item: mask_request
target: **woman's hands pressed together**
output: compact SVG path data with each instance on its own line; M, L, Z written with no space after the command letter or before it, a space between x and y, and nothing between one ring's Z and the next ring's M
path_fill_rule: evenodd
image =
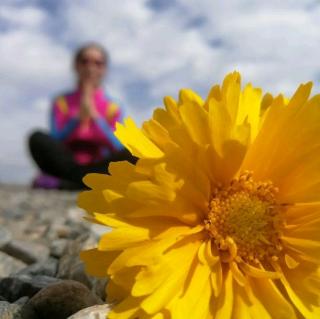
M86 122L91 119L95 119L98 117L98 113L96 110L94 102L94 92L95 88L93 82L88 79L82 83L82 93L80 103L79 117L81 122Z

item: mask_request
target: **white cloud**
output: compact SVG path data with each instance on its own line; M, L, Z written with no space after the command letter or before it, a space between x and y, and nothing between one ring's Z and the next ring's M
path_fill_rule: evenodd
M47 14L44 11L32 6L28 7L20 7L6 6L2 6L0 9L0 19L3 19L8 25L17 28L21 28L19 27L31 29L37 28L42 26L46 19Z

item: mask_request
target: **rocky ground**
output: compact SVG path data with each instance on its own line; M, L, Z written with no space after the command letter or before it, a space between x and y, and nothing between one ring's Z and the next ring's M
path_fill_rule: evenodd
M90 224L83 219L84 212L76 206L77 193L69 192L38 190L33 190L20 186L9 186L0 184L0 319L61 319L68 318L72 319L89 318L95 319L104 318L109 306L104 303L106 280L98 279L88 276L84 271L84 266L78 257L80 250L94 247L99 237L106 229L101 226Z

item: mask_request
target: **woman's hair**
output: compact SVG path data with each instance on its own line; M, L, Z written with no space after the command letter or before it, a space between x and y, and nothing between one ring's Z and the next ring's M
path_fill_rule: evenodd
M86 50L92 48L96 49L100 51L104 59L106 67L109 63L109 55L107 51L103 46L99 44L94 42L90 42L90 43L85 44L78 48L75 53L74 56L74 63L75 65L79 63L83 55Z

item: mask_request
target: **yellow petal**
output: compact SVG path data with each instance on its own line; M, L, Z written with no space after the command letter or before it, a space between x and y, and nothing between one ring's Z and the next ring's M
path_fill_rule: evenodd
M108 268L111 264L114 259L119 255L119 251L109 252L107 253L99 250L95 248L96 249L92 249L80 252L80 258L85 264L85 268L88 273L94 276L99 277L107 277L107 270Z
M270 178L266 170L271 164L272 156L275 156L273 147L274 143L279 141L279 137L284 133L280 132L279 118L283 118L283 114L284 104L283 99L281 96L274 99L272 104L266 112L262 126L252 145L249 148L241 168L242 171L246 170L250 170L254 172L256 178L260 180L265 180L267 176Z
M279 319L297 319L294 308L291 303L287 301L283 294L281 290L279 290L273 281L269 279L250 279L250 285L253 296L251 295L252 303L250 311L253 319L262 316L262 318Z
M211 134L212 145L213 147L210 155L208 154L212 163L212 169L214 172L215 179L223 183L227 183L235 174L239 169L245 155L250 136L250 127L246 124L236 127L232 124L230 116L222 102L218 102L212 99L209 104L209 123Z
M239 286L235 285L234 292L234 299L233 312L231 318L230 316L231 319L244 318L252 319L256 318L265 319L273 319L270 317L266 317L264 311L259 307L260 312L259 310L258 316L252 317L254 316L251 316L252 309L250 309L250 303L248 302L244 292L243 293L243 289L240 289ZM260 304L256 304L256 307L260 306Z
M110 212L110 208L105 199L101 191L98 191L92 190L90 191L84 191L79 194L77 201L78 207L82 208L88 212L88 213L92 214L96 212L101 213L106 213Z
M178 101L179 106L184 105L182 104L192 103L202 107L204 103L204 102L201 97L192 90L190 89L181 89L179 93L179 103Z
M200 145L204 145L209 144L209 139L208 116L208 112L200 105L196 103L192 103L192 101L186 100L180 107L180 114L186 128L191 137L194 142Z
M186 239L183 235L185 231L181 234L177 233L173 236L166 236L164 239L149 241L141 243L135 247L128 248L121 253L113 262L109 267L108 272L110 275L115 273L122 269L123 267L142 266L154 265L163 261L164 256L164 252L170 248L171 249L176 244L178 244L184 241L190 241L192 242L196 240L195 238L200 241L203 237L202 233L193 235L193 231L191 228L190 233L191 231L190 237L186 236Z
M230 270L232 274L233 277L238 284L239 285L241 286L245 286L247 282L246 276L245 275L239 268L237 263L235 262L231 262L229 263L230 267Z
M306 102L310 89L310 85L308 84L299 88L296 94L299 98L293 99L286 107L281 97L275 99L267 112L262 126L253 144L250 148L243 163L242 170L248 169L254 172L255 178L259 180L271 180L280 188L279 200L284 203L307 202L318 201L318 196L320 189L320 174L318 168L320 164L319 160L320 148L316 139L320 132L320 128L319 124L320 118L320 97L316 96Z
M159 108L154 111L153 115L153 119L158 122L165 128L167 129L169 134L170 134L171 129L180 125L178 124L181 124L181 119L179 113L177 104L175 100L171 97L166 96L164 99L165 110Z
M169 96L165 96L163 100L165 107L168 112L171 116L176 118L176 122L179 122L178 109L177 103L173 98Z
M134 181L129 184L126 191L126 195L130 198L143 203L152 203L159 200L168 201L173 201L176 196L176 190L182 187L184 181L176 181L176 177L172 174L168 172L164 164L159 164L154 166L154 180L144 180Z
M126 161L121 161L119 162L111 162L109 165L109 172L111 176L107 176L105 180L105 185L104 190L108 189L121 194L125 194L128 185L132 182L145 179L149 177L151 173L142 172L139 169L139 160L136 166Z
M320 245L320 236L319 232L320 226L320 216L317 216L317 218L314 218L314 220L306 222L302 222L298 225L293 226L288 228L284 230L284 236L286 237L290 237L303 239L307 239L315 241L318 241Z
M151 265L142 269L136 277L135 282L132 288L131 294L137 297L146 295L150 294L161 285L162 282L165 281L168 275L169 271L173 271L171 270L168 264L163 263L155 265Z
M130 214L130 209L128 216L133 218L136 217L142 217L147 215L150 216L157 216L170 217L175 218L188 225L198 225L200 220L200 215L197 209L193 207L186 207L184 210L182 204L181 206L177 204L177 201L175 201L174 205L169 205L165 203L161 203L161 205L146 205L145 207L141 207L137 209L134 209Z
M263 97L261 103L261 111L263 114L272 103L273 101L273 97L270 93L266 93Z
M233 281L233 277L230 271L228 271L224 279L224 285L220 295L219 296L215 301L214 311L215 311L213 318L218 319L222 319L231 318L232 312L233 312L234 300Z
M208 112L209 109L209 102L214 99L214 100L221 101L222 98L220 86L218 85L214 85L210 90L208 94L207 98L205 102L204 107Z
M222 266L220 262L221 261L219 261L211 267L212 271L210 279L211 284L214 296L217 297L220 295L224 282L223 281Z
M135 247L128 248L121 253L118 257L114 259L108 270L108 274L112 275L113 274L119 271L124 267L129 267L139 265L139 266L150 265L155 264L161 260L163 251L172 245L172 238L171 241L165 240L159 241L155 243L152 241L144 243Z
M210 267L214 266L219 260L219 255L215 248L211 246L213 246L213 244L211 240L208 240L206 244L206 248L204 252L205 256L207 262Z
M82 204L82 194L87 194L92 197L97 196L98 199L104 197L107 202L109 202L117 196L124 195L128 185L132 182L137 180L146 179L146 175L141 173L142 172L137 172L137 166L134 165L126 161L119 162L111 162L109 166L109 172L112 176L104 174L100 174L92 173L85 176L83 180L85 184L89 187L93 189L92 193L88 192L84 192L79 195L80 204ZM110 197L111 193L115 195L111 199ZM91 204L88 202L87 206Z
M314 282L317 286L317 293L314 293L310 285L310 280L308 283L307 278L310 277L317 269L311 264L303 263L293 270L287 270L282 273L281 280L291 301L302 315L306 318L319 318L320 314L319 299L320 286L320 282ZM278 264L274 264L274 266L278 272L281 272L281 268ZM316 274L317 278L318 278L319 274Z
M99 250L106 251L121 250L129 247L134 246L139 243L150 239L149 234L149 230L147 229L135 227L123 227L121 228L112 230L111 232L104 235L101 238L98 246Z
M286 253L284 257L285 261L285 262L289 269L295 269L300 263L295 259L291 256L287 254Z
M180 149L175 148L170 150L170 153L168 153L168 163L167 168L170 172L175 171L177 179L181 180L183 184L179 190L179 194L184 197L184 201L188 202L188 203L192 202L193 206L197 206L201 209L207 209L207 205L210 192L210 180L209 178L202 169L200 160L202 156L203 149L199 148L193 152L192 157L188 156Z
M129 294L129 293L128 289L125 289L125 288L115 284L112 280L109 280L107 285L106 290L107 301L111 304L113 304L125 299Z
M232 315L232 319L245 318L281 319L294 319L296 318L294 309L279 292L273 282L267 279L248 279L248 286L242 287L236 284L234 286L234 306ZM275 308L276 304L279 308Z
M225 78L222 85L221 96L222 94L222 101L225 105L228 112L230 116L232 124L233 123L235 123L238 114L239 102L240 89L241 79L240 75L237 71L232 73L228 74Z
M244 89L240 96L238 116L237 117L237 122L239 125L243 124L246 120L250 126L250 135L252 141L255 138L258 132L260 121L260 115L261 99L262 93L260 89L253 88L249 83Z
M187 280L184 289L184 293L176 300L174 312L171 314L174 319L175 317L182 318L188 318L192 313L192 318L197 319L203 319L207 315L209 311L212 292L211 286L209 280L211 271L209 267L205 265L199 263L195 263L191 268L189 275L189 280Z
M127 292L129 293L131 289L131 288L135 281L135 277L137 276L140 271L140 267L136 266L134 267L126 267L122 268L119 272L116 273L111 276L109 281L122 288Z
M320 216L320 203L305 203L303 204L288 206L288 207L285 214L286 214L287 227L297 226L314 220L319 218Z
M91 174L87 174L83 179L83 181L85 184L86 185L92 189L99 190L105 189L107 187L108 183L107 184L108 176L109 175L105 174L89 173ZM107 172L107 165L106 167L106 174Z
M320 146L310 152L306 154L302 154L298 159L292 160L294 167L290 166L291 170L278 186L286 192L281 193L281 201L286 203L301 202L311 202L319 200L320 182L320 176L318 168L320 165L320 160L318 159L320 155Z
M308 83L300 85L290 100L288 107L294 110L294 109L298 109L308 100L313 84L312 82L308 82Z
M132 183L128 186L127 193L126 193L129 198L134 199L142 203L147 201L162 200L173 201L175 198L176 194L174 190L169 188L165 189L162 185L157 185L154 183L150 181L138 181Z
M113 308L112 309L108 315L108 319L131 319L135 317L139 310L139 302L141 299L129 296L120 303L118 304Z
M184 245L180 247L171 251L170 263L172 261L172 265L176 270L168 274L168 278L149 296L142 301L141 306L148 314L153 314L159 311L169 304L170 300L179 292L187 276L191 261L195 256L200 245L201 242L195 241L193 242L188 242Z
M268 271L264 269L260 268L262 269L249 265L251 264L246 263L242 263L241 262L240 267L244 272L250 276L257 278L265 278L276 279L280 277L280 275L276 272Z
M282 239L283 243L289 248L298 253L301 258L317 263L319 263L320 253L320 242L318 241L307 239L295 238L291 237L287 237L283 236Z
M159 158L163 156L163 152L153 143L151 141L146 135L144 135L142 131L136 127L135 123L129 117L124 121L124 125L117 123L116 126L116 130L114 134L131 153L139 158Z
M165 128L158 122L153 119L150 120L143 123L143 131L147 137L148 135L149 139L151 139L153 143L163 151L165 150L167 142L168 143L173 143L169 134L166 128Z

